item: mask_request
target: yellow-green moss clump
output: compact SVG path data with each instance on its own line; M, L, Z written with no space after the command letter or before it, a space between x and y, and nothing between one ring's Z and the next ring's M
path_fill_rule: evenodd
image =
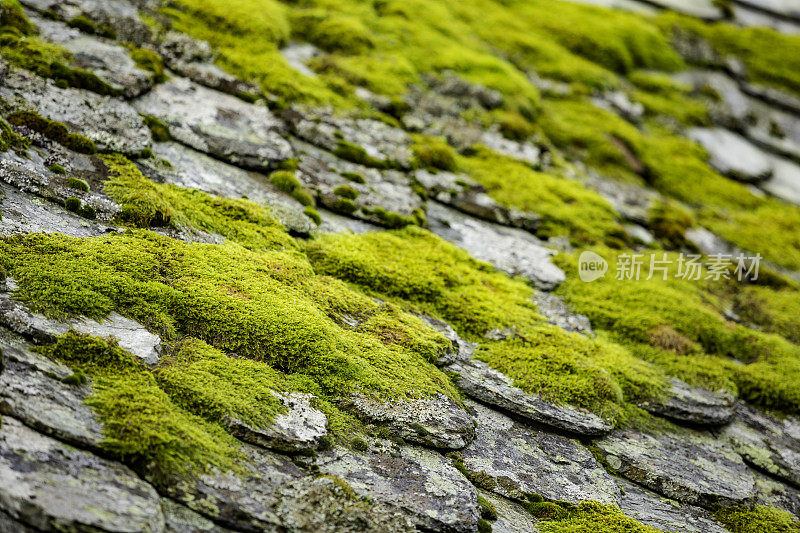
M576 244L591 244L600 242L619 246L628 243L627 236L620 224L616 213L607 201L577 181L558 177L533 170L528 165L484 148L477 148L471 156L459 158L459 165L473 178L487 188L489 194L501 204L521 210L533 212L542 218L538 234L542 237L567 236Z
M660 531L652 527L642 524L627 516L615 506L592 501L584 501L577 505L549 503L545 502L528 504L532 513L542 520L536 524L542 533L656 533Z
M634 357L624 347L603 339L593 339L569 333L544 322L532 301L532 289L520 280L513 280L422 229L408 228L401 231L344 236L323 235L308 243L305 249L316 270L352 282L382 298L440 317L452 324L461 335L480 343L476 356L511 377L519 388L552 400L582 406L619 421L629 409L628 402L658 396L664 388L665 378L658 368ZM491 341L483 337L487 331L505 328L516 332L504 341Z
M793 533L800 532L800 524L794 516L785 511L761 505L755 505L749 508L743 507L733 507L721 508L713 516L726 527L732 533Z
M644 106L647 116L658 118L662 116L672 117L679 125L694 126L707 125L709 122L708 111L705 105L691 96L691 87L677 82L664 73L645 71L637 71L630 74L628 78L636 87L632 94L634 100L639 102Z

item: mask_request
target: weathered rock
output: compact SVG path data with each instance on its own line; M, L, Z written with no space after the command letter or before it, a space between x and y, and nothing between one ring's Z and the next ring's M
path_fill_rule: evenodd
M644 106L638 102L631 102L626 93L622 91L606 91L592 98L592 102L599 107L618 114L630 122L636 122L640 121L644 114Z
M440 333L452 343L453 350L449 350L442 354L436 362L434 363L439 366L445 366L460 360L469 359L472 355L475 349L476 345L461 338L453 328L445 322L426 315L418 315L423 322Z
M37 358L47 360L29 351L22 356L19 350L8 346L0 342L0 348L8 359L4 370L0 375L0 413L12 416L40 432L81 447L99 449L99 444L104 438L102 428L93 411L84 402L85 398L91 394L91 388L86 385L67 385L55 376L39 370L47 364L38 364L39 368L33 366L27 363Z
M229 417L222 421L223 425L235 436L246 442L278 451L287 452L294 452L315 449L320 438L327 434L327 418L322 412L311 406L310 401L313 397L308 394L295 393L281 394L272 392L288 410L284 413L278 414L267 428L254 427L239 420Z
M81 16L87 17L97 24L111 27L119 39L140 44L150 38L150 31L144 23L140 21L136 7L127 0L22 0L22 4L40 12L49 14L65 21Z
M800 21L800 6L791 0L733 0L738 4L745 5L757 10L765 11L779 17Z
M79 133L93 140L99 150L116 151L130 155L137 155L150 145L150 133L141 118L131 106L121 100L79 89L63 89L56 86L52 80L46 80L26 71L18 69L10 69L9 73L0 81L0 96L15 109L31 109L48 119L64 123L71 131Z
M722 10L719 7L713 0L648 0L649 3L659 6L663 8L706 20L718 20L723 18Z
M234 198L246 198L254 202L268 207L272 215L290 231L300 234L309 234L314 227L310 219L304 215L300 204L289 196L277 190L264 175L255 172L244 170L213 158L186 146L172 142L154 144L153 151L155 155L172 163L172 168L166 168L153 159L140 160L137 162L144 174L159 182L169 183L183 187L198 189L219 196Z
M124 466L73 448L29 429L12 417L4 416L0 430L0 501L5 512L13 519L40 530L91 531L136 531L163 532L163 518L158 496L152 488Z
M404 173L394 170L379 170L348 162L305 142L294 141L293 146L301 156L298 168L297 176L304 185L314 191L318 201L328 209L375 224L392 227L400 225L396 217L397 215L413 220L415 215L421 212L423 204L419 196L413 191L409 177ZM346 187L349 192L355 191L355 199L342 196L340 187ZM364 183L360 183L349 178L357 174Z
M721 438L726 439L735 450L749 463L760 469L800 487L800 440L790 435L783 423L769 415L744 404L738 404L736 412L737 418L721 432Z
M306 65L309 61L322 53L317 47L309 43L293 42L289 42L285 47L280 50L281 54L290 66L302 74L311 77L315 77L318 75Z
M6 362L15 362L39 371L52 378L60 380L73 374L72 370L65 365L42 356L32 351L33 345L23 337L0 325L0 341Z
M360 417L389 429L404 440L439 449L461 449L474 438L475 430L472 417L452 399L441 394L427 398L382 402L357 393L347 402Z
M652 413L679 421L702 425L721 425L727 423L734 416L734 397L726 391L714 392L703 388L693 387L673 377L670 382L670 387L666 392L664 398L655 399L639 404L643 408Z
M530 513L519 504L496 494L487 491L479 490L479 494L489 502L494 508L497 513L497 519L492 522L492 533L538 533L538 529L536 526L536 521Z
M63 322L47 318L41 314L33 312L23 304L14 300L8 292L0 292L0 322L16 333L40 342L50 342L71 329L97 337L109 338L114 337L119 341L119 345L148 364L157 364L161 350L161 341L159 337L149 332L140 323L113 312L101 322L85 318L73 319ZM13 290L11 283L9 289Z
M427 170L419 170L414 173L414 178L426 191L429 196L462 212L476 217L503 225L518 227L533 231L539 226L539 217L532 213L524 213L500 205L488 195L485 188L467 176L443 171L434 173Z
M630 430L621 430L595 442L595 447L612 469L631 480L669 498L694 505L709 506L719 503L726 505L746 503L755 498L755 479L736 452L723 443L704 433L685 430L680 433L645 434Z
M507 416L470 401L469 406L475 411L477 424L475 440L458 453L466 469L474 474L473 482L477 482L482 488L516 500L526 501L525 493L539 494L546 499L576 503L589 499L611 504L619 503L620 492L613 479L597 461L590 452L577 441L530 427L514 421Z
M800 205L800 165L787 159L771 155L769 156L773 169L773 174L771 178L759 186L770 194L785 201Z
M765 11L761 11L741 4L733 4L732 8L733 14L733 18L738 25L746 26L767 27L788 35L795 35L800 34L800 21L794 21L779 17Z
M595 336L588 317L571 311L562 298L554 294L540 291L535 291L535 301L540 312L547 318L549 322L569 332L574 332L583 333L590 336Z
M706 102L712 122L717 125L731 129L744 127L752 110L751 99L741 91L738 83L724 72L705 70L689 70L678 73L673 76L677 81L691 85L697 90L704 90L711 89L719 96L719 100L710 99Z
M39 27L42 39L61 45L72 53L72 65L92 72L118 92L129 98L142 94L152 87L154 80L154 74L138 67L125 47L108 40L84 34L58 21L37 17L31 17L31 21Z
M800 519L800 490L779 481L770 476L758 472L754 472L757 493L755 502L765 505L776 507L788 511Z
M704 255L725 254L733 254L737 249L729 243L710 231L704 228L698 226L686 230L685 235L686 239L697 247Z
M316 146L332 152L336 151L342 141L359 146L371 157L390 165L398 164L405 168L410 166L412 155L410 148L411 139L405 131L373 119L344 117L322 110L312 112L290 109L283 113L282 117L288 124L292 132L300 138Z
M317 231L321 233L352 233L359 234L374 231L381 231L381 227L359 220L337 214L327 210L317 208L318 212L323 222L318 226Z
M495 131L487 131L482 134L481 138L481 142L489 148L497 152L525 162L531 165L538 166L541 162L541 150L536 146L529 142L519 142L505 138L499 133Z
M177 503L167 498L161 498L161 507L165 520L165 533L228 533L230 530L217 526L214 522L191 510L183 505Z
M427 212L431 231L448 241L465 250L475 257L488 262L511 275L521 275L527 278L537 287L546 290L552 289L566 278L564 272L552 263L551 257L555 252L544 247L542 242L529 233L519 229L501 226L478 220L436 203L430 203Z
M511 379L480 361L472 359L457 362L445 368L453 373L456 384L469 396L481 402L520 416L534 422L550 426L570 433L593 436L608 433L611 429L610 425L593 413L565 405L557 405L532 394L528 394L513 385Z
M338 447L319 455L317 463L321 471L342 478L360 495L399 510L412 519L419 528L445 532L466 532L475 530L478 518L477 495L474 487L443 457L435 452L413 446L395 447L390 442L382 440L369 440L369 451L357 452Z
M623 224L623 227L628 234L633 240L635 242L639 242L646 245L652 243L656 240L652 233L638 224L629 223L627 224Z
M724 533L728 531L714 520L710 513L704 509L666 499L634 483L621 479L616 479L617 484L622 488L622 494L619 505L622 511L628 516L642 523L663 531L674 531L684 533Z
M586 183L588 187L594 190L610 203L613 208L626 220L639 224L647 224L649 217L649 211L653 204L658 200L659 196L656 192L650 189L632 184L627 184L603 178L596 175L589 175Z
M230 95L209 89L187 79L176 77L158 86L152 91L133 103L140 113L154 116L164 122L175 140L200 151L242 167L265 170L274 168L280 162L293 156L289 143L282 136L282 125L265 106L250 104Z
M709 153L711 166L720 172L740 181L758 183L767 179L772 175L773 169L769 159L757 148L738 135L728 130L717 128L713 129L695 128L688 132L689 137L700 143Z

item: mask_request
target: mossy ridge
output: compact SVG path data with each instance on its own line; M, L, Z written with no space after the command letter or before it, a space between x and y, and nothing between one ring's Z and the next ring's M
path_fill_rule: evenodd
M660 533L658 529L643 524L625 515L618 507L593 501L584 501L576 505L547 502L533 502L527 505L531 513L540 518L537 526L542 533Z
M514 379L515 386L554 401L585 407L618 422L629 417L630 402L657 397L666 389L666 379L659 367L636 358L623 347L607 339L592 339L562 330L546 323L532 302L532 289L520 280L513 280L422 229L408 228L403 230L359 235L322 235L306 244L305 251L317 271L338 277L373 292L378 296L444 319L454 326L462 336L481 343L475 356ZM505 328L516 332L504 341L489 341L483 336L488 330Z
M696 19L672 13L665 13L654 19L668 37L680 39L682 34L688 34L695 38L699 37L708 41L720 57L735 56L743 62L747 70L747 76L753 81L771 86L800 96L800 37L781 33L773 29L757 27L739 27L726 23L716 23L708 24Z
M489 194L501 204L524 211L532 211L542 218L537 234L544 238L555 236L568 236L573 243L584 245L599 243L621 246L629 244L629 239L621 225L617 214L606 200L577 181L558 177L533 170L526 164L477 146L470 156L458 158L458 165L471 177L487 188Z
M643 105L647 116L657 118L665 116L675 120L678 126L699 126L708 125L710 121L706 105L691 94L691 87L677 82L664 73L648 71L634 71L628 77L635 87L631 94L633 99Z
M596 330L607 331L610 339L627 347L634 356L690 383L713 390L724 388L751 402L770 408L791 412L800 412L800 394L793 385L800 377L800 348L779 336L758 331L726 321L719 312L728 304L722 288L712 286L713 281L676 279L678 261L675 254L655 252L656 258L671 261L666 281L661 272L654 272L654 277L648 281L649 257L642 263L640 280L617 280L612 274L591 283L579 282L576 270L577 254L558 256L555 261L568 273L567 280L557 290L576 311L588 315ZM617 272L615 257L619 252L607 249L594 249L609 261L609 273Z
M800 532L800 524L794 516L786 511L763 505L754 505L750 507L722 507L714 513L714 517L732 533L791 533Z
M760 326L763 330L779 334L796 344L800 344L800 317L797 312L800 307L800 291L789 287L779 288L751 286L742 288L734 298L735 309L741 316L743 320Z
M115 341L108 341L69 331L53 343L39 348L47 356L67 363L75 370L92 378L93 393L85 400L98 414L104 428L105 439L100 443L106 452L137 468L157 485L168 480L196 476L214 467L226 470L239 471L235 461L240 457L235 440L219 428L181 409L158 385L153 376L141 362L117 345Z
M45 118L33 111L21 110L10 113L7 117L8 121L12 124L29 128L74 151L83 153L92 154L96 152L96 147L93 141L82 135L77 133L71 132L63 123ZM18 139L11 137L9 138L19 147L25 146L30 143L23 143Z

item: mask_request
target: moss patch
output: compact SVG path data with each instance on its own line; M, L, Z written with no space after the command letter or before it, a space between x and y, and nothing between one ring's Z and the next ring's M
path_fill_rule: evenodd
M640 523L633 519L626 516L615 506L607 505L592 501L585 501L575 505L562 505L542 503L528 505L535 506L531 511L543 520L536 525L544 533L658 533L657 529Z
M755 505L749 508L739 507L722 508L713 515L720 522L732 533L792 533L800 531L800 523L788 512L761 505Z

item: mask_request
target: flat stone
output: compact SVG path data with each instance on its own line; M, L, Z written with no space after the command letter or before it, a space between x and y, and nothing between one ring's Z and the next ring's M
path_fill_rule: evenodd
M101 96L86 90L56 87L53 81L41 78L27 71L12 68L0 83L0 96L15 109L32 109L48 119L64 123L71 131L79 133L92 140L100 151L115 151L130 155L137 155L150 145L150 133L141 118L129 104L121 100L106 96Z
M155 155L172 163L172 168L165 168L152 159L141 160L137 162L144 174L159 182L190 188L198 189L217 196L232 198L244 198L267 207L275 218L289 230L299 234L309 234L315 227L312 222L303 212L302 206L294 199L276 189L263 174L242 169L211 157L181 144L173 142L154 143L153 150Z
M221 422L233 435L246 442L278 451L287 452L293 452L315 449L320 438L327 434L327 418L322 412L311 406L310 401L313 397L309 394L294 393L282 394L272 392L288 410L284 413L278 414L269 426L264 428L251 426L231 417L225 419Z
M737 418L721 432L721 438L727 440L734 449L749 463L760 469L795 485L800 486L800 440L788 433L783 423L769 415L744 404L738 404L736 412Z
M723 13L713 0L647 0L647 3L659 6L663 8L706 20L718 20L723 18Z
M127 98L135 97L150 89L154 81L153 73L139 68L131 57L128 50L115 42L85 34L58 21L39 17L30 17L31 21L41 30L40 38L61 45L72 53L71 65L91 72Z
M624 91L605 91L592 98L592 102L598 107L612 112L618 114L630 122L637 122L641 120L644 114L644 106L638 102L632 102Z
M770 194L782 200L799 205L800 205L800 165L790 160L776 156L769 155L774 170L771 178L758 186Z
M369 439L369 450L362 452L351 451L339 446L318 456L317 464L322 472L342 478L360 495L398 510L411 519L419 529L457 533L475 531L478 519L477 496L475 489L449 461L436 452L413 446L395 447L389 441Z
M158 496L153 488L124 466L76 449L33 431L12 417L4 416L0 428L0 501L4 511L13 519L34 528L42 530L82 531L157 532L163 531L163 517Z
M0 343L0 347L8 360L3 371L0 375L0 413L12 416L40 432L75 445L97 450L104 437L102 427L91 408L83 402L92 392L89 385L68 385L28 364L18 361L44 358L30 351L20 358L17 350Z
M32 351L34 345L18 334L0 325L0 346L6 361L19 363L59 380L72 375L73 371L65 365L59 362L52 360Z
M109 26L115 31L117 38L139 44L149 39L150 31L144 23L139 19L137 7L127 0L22 0L22 4L40 12L51 14L63 21L67 21L79 16L84 16L96 23Z
M65 322L60 322L31 311L23 304L12 299L8 292L0 292L0 322L13 331L17 333L41 342L51 342L71 329L97 337L109 338L113 337L117 339L121 347L138 357L147 364L157 364L161 351L161 341L159 337L151 333L136 321L122 316L114 312L100 322L88 318L71 319Z
M536 519L523 507L519 504L496 494L482 490L478 490L479 494L489 502L494 508L497 513L497 519L491 522L492 528L492 533L538 533L539 530L536 526Z
M331 211L324 209L316 208L323 222L317 227L317 232L322 233L349 233L360 234L373 231L380 231L382 228L376 225L363 221L340 215Z
M713 439L709 434L687 430L680 433L644 434L631 430L614 431L614 433L594 443L595 447L604 457L607 464L621 475L666 497L685 503L707 507L717 504L732 505L747 503L755 497L755 479L737 453L723 442Z
M372 119L339 116L331 112L321 110L305 111L291 109L284 112L282 116L294 134L305 141L331 152L336 150L341 140L360 146L368 155L379 160L398 164L405 168L410 166L412 155L410 147L412 141L406 132L401 129L390 126L380 121Z
M727 423L734 416L734 397L726 391L716 392L701 388L693 387L678 379L672 378L668 389L664 398L651 400L639 404L642 408L654 414L682 422L703 425L721 425Z
M398 436L408 441L439 449L461 449L474 438L475 430L472 416L449 397L439 394L430 398L399 400L392 402L381 402L361 394L356 394L350 398L348 404L361 418L388 428Z
M788 35L795 35L800 34L800 21L795 21L776 16L768 12L755 9L739 4L733 4L733 18L738 25L746 26L767 27Z
M765 11L781 17L800 21L800 6L795 2L791 0L734 0L735 3L751 7L755 9Z
M519 229L506 227L479 220L439 204L433 202L428 205L427 213L430 229L442 238L469 252L473 257L489 262L499 269L513 276L520 275L525 277L540 289L549 290L565 280L565 273L551 262L555 252L545 247L541 241L529 233Z
M593 413L566 405L558 405L547 401L533 394L529 394L514 386L511 379L480 361L472 359L457 362L444 369L454 374L455 383L470 397L481 402L501 409L537 423L542 424L574 434L594 436L608 433L612 428L608 423Z
M622 494L619 506L626 515L642 523L663 531L674 531L684 533L727 533L727 530L714 520L711 514L702 508L680 503L660 496L636 484L623 479L616 479L617 484L622 488Z
M477 473L484 480L481 484L482 488L519 501L526 501L525 493L539 494L546 499L578 503L584 500L594 500L609 504L619 503L620 493L613 479L597 461L591 453L577 441L530 427L514 421L506 416L474 402L469 402L469 406L475 411L477 424L475 440L459 453L467 470Z
M231 531L217 525L212 521L193 511L183 505L177 503L167 498L161 498L161 506L165 521L164 533L227 533Z
M547 318L550 323L559 327L568 332L582 333L590 336L594 336L590 321L585 315L574 313L567 305L562 298L554 294L536 290L534 298L537 306L540 312Z
M705 128L695 128L688 132L689 137L698 142L708 151L710 158L709 163L718 171L740 181L752 183L758 183L767 179L772 175L773 169L770 161L763 152L736 133L720 128L709 129Z
M254 169L266 170L275 168L278 163L293 156L289 143L282 136L282 125L265 106L250 104L230 95L209 89L187 79L176 77L159 86L133 103L140 113L157 117L167 125L173 138L181 143L238 166Z
M424 169L414 172L414 178L426 191L429 196L437 201L448 205L462 212L476 217L503 225L518 227L533 231L539 226L539 217L532 213L523 213L500 205L488 195L484 187L465 175L441 171L434 173Z
M529 142L519 142L504 137L499 133L495 131L486 131L481 136L481 142L486 146L494 151L535 166L541 165L541 150L536 146Z
M422 199L413 191L410 178L404 173L394 170L379 170L348 162L338 158L327 152L305 142L293 141L293 145L300 158L297 175L298 179L308 188L314 192L318 202L327 208L370 223L384 226L392 224L377 211L381 209L387 213L395 213L405 217L411 217L423 207ZM340 208L342 197L337 194L337 187L347 187L357 192L357 197L352 200L357 209L351 213ZM344 176L350 173L357 174L363 178L364 183L358 183Z
M752 110L751 98L744 94L741 90L738 82L723 72L708 70L689 70L676 73L673 77L676 81L688 84L698 90L711 89L720 97L720 101L712 100L707 103L713 123L730 129L743 126Z

